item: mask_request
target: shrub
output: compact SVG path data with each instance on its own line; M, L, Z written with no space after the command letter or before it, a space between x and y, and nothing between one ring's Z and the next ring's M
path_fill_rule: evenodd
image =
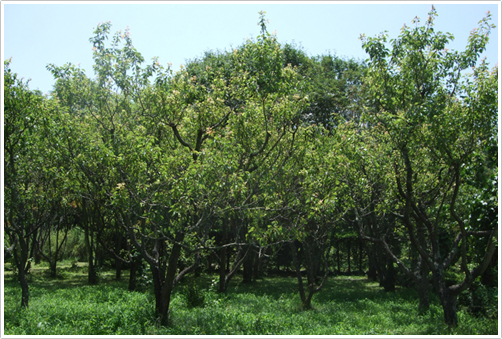
M187 286L186 285L183 289L182 295L183 293L186 303L186 304L189 308L200 307L204 307L205 305L205 296L203 292L195 283L193 278L192 278Z
M490 318L498 318L498 292L497 288L489 287L481 283L481 279L478 277L469 288L461 293L458 299L458 304L464 307L472 314L476 316L482 316Z

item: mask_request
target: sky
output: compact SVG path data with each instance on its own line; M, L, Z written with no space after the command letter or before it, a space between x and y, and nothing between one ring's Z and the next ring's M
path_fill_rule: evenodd
M90 78L94 77L92 69L92 45L89 40L98 23L112 21L111 34L129 27L133 44L145 59L145 65L157 56L163 66L171 62L175 70L188 60L202 56L205 51L214 50L224 51L240 45L248 38L255 38L260 32L258 11L265 11L269 33L276 31L280 43L295 43L311 56L331 53L343 58L368 59L359 40L360 33L372 37L387 30L390 38L396 38L404 24L412 28L412 21L416 15L425 24L432 2L278 2L136 2L36 2L2 1L2 59L12 58L11 69L26 80L30 79L30 89L37 89L47 94L53 89L54 79L46 67L50 63L61 66L67 63L79 64ZM493 23L500 27L500 1L475 1L471 2L434 2L438 15L435 21L435 30L453 33L455 40L448 49L461 50L465 48L470 31L478 26L478 22L490 11ZM497 28L491 32L488 48L483 54L491 66L500 62L500 40Z

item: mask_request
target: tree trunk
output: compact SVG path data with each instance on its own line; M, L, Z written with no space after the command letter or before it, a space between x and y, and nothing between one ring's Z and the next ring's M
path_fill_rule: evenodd
M117 280L117 281L121 279L122 262L116 258L115 263L116 268L115 266L116 271L115 280Z
M338 238L336 243L337 247L336 251L337 263L337 273L340 274L341 272L341 267L340 269L341 264L340 259L340 241Z
M382 244L377 244L376 248L377 254L376 253L377 265L377 269L380 281L380 287L383 287L386 292L395 292L395 274L392 257L388 254Z
M304 241L305 255L305 259L307 275L308 289L308 294L307 298L303 304L304 309L313 309L311 302L313 296L316 291L316 286L318 283L317 279L318 267L320 264L321 258L317 257L314 255L316 247L310 236L307 236L305 243Z
M29 287L27 278L28 268L28 245L23 237L19 237L20 254L18 254L17 249L14 248L14 260L16 265L18 269L18 277L21 287L22 291L21 306L23 308L28 308L29 302Z
M445 323L450 327L456 327L458 324L457 312L456 308L457 296L450 293L446 298L445 302L443 303L443 307Z
M378 277L377 273L376 252L376 243L373 243L369 246L372 246L371 250L367 250L368 260L368 268L367 275L368 279L372 280L373 281L377 281Z
M226 260L226 248L222 248L220 251L219 275L219 283L218 292L222 293L226 291L226 286L225 282L226 272L225 266Z
M133 292L136 288L136 273L138 268L141 263L141 257L137 256L139 257L133 258L131 258L130 263L130 272L128 290Z
M451 328L458 326L458 321L456 308L456 304L457 294L453 293L446 285L444 278L443 271L440 269L435 269L433 272L434 278L434 282L438 291L440 301L443 309L444 315L444 319L447 326Z
M171 294L173 287L173 285L178 267L178 261L180 256L181 250L181 243L185 237L185 233L178 231L175 237L175 242L169 258L165 281L162 287L161 300L161 305L160 322L162 326L168 326L169 316L168 318Z
M51 278L56 278L57 276L57 261L51 258L51 260L49 262L50 270L50 274Z
M181 272L177 275L173 282L173 288L182 280L185 275L195 270L194 277L200 276L200 273L198 273L198 269L200 264L200 253L198 250L195 254L195 259L193 264L181 270L181 266L180 268Z
M222 292L225 292L228 287L230 281L240 267L250 254L251 248L252 247L248 246L245 251L241 258L239 258L239 257L243 251L243 248L239 248L239 250L237 251L233 266L229 270L228 274L225 277L225 291Z
M365 274L363 272L363 240L361 239L359 239L359 272L361 272L361 274Z
M232 250L234 250L230 247L228 247L226 253L226 272L230 272L230 261L232 254Z
M305 291L303 283L303 279L301 273L301 268L297 255L297 251L298 251L294 241L291 241L290 245L293 262L295 269L298 283L298 287L300 296L302 303L303 308L306 309L310 309L312 308L311 303L311 298L307 298L305 294Z
M162 287L163 275L161 274L159 265L158 263L155 265L150 265L152 276L154 289L155 301L155 306L156 314L157 316L161 316L163 311L162 302Z
M222 293L226 291L226 271L225 267L227 262L227 248L223 246L220 250L219 263L219 285L218 292ZM222 245L226 244L227 240L227 235L228 231L226 221L227 220L223 220L222 227Z
M92 235L92 227L91 229L92 222L90 219L91 216L89 215L90 211L87 208L86 200L84 198L83 203L83 210L82 212L85 219L83 223L84 229L84 238L85 246L88 252L88 283L91 285L97 285L97 276L96 271L94 265L94 258L93 253L94 249Z
M37 237L36 234L37 232L34 233L33 238L32 253L31 257L34 257L34 260L36 265L40 264L41 260L41 253L43 250L43 238L41 234L42 232L42 228L40 228L40 233L38 237L41 241L37 241Z
M386 265L384 265L385 272L383 286L385 291L388 292L394 292L395 290L395 277L396 277L392 259L386 255L385 257Z
M27 277L27 273L24 267L18 267L18 274L20 285L21 285L22 293L21 307L24 308L28 308L29 302L29 287Z
M421 260L420 267L420 277L416 285L416 289L419 295L419 314L424 314L428 309L429 311L430 301L429 297L430 291L430 285L428 277L429 270L426 264Z
M207 273L210 275L212 275L213 271L212 270L212 255L208 255L207 258Z
M116 257L115 262L116 275L115 278L116 280L120 280L121 279L122 261L117 258ZM116 240L116 246L115 253L120 254L120 252L122 245L122 234L119 230Z
M91 285L96 285L97 283L97 275L96 270L94 264L93 245L92 236L87 226L85 229L85 240L86 246L88 250L88 283Z
M15 264L18 270L18 277L21 287L22 291L21 306L23 308L28 308L29 302L29 288L27 276L29 268L29 263L28 259L29 251L29 246L26 240L27 238L20 236L23 233L19 232L16 238L11 242L15 243L17 242L16 246L12 248L14 259ZM10 237L13 239L13 236Z
M441 287L439 293L442 306L444 314L444 320L447 326L451 328L455 328L458 324L457 309L456 311L457 295L451 292L449 288L445 286L444 281Z
M487 269L481 274L481 281L483 285L491 287L496 287L497 285L497 281L498 273L497 275L498 259L498 252L496 247L494 254L493 254Z
M314 292L313 291L309 289L309 293L305 301L302 302L302 308L305 310L312 310L313 308L311 301L314 294Z
M347 255L348 271L349 276L351 273L351 239L349 238L347 238Z
M256 282L260 277L260 260L259 253L257 250L254 254L253 273L253 278Z
M254 257L253 253L249 253L246 257L243 263L243 283L250 283L252 282L253 272L253 261Z

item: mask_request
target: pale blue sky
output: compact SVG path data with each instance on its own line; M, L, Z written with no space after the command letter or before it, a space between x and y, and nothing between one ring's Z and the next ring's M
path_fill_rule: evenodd
M148 63L157 55L162 64L172 63L175 70L188 59L192 59L211 49L225 50L242 44L246 38L256 37L260 29L257 25L260 10L266 11L269 32L277 31L279 41L299 43L309 55L318 55L330 51L340 56L367 59L358 36L363 33L371 37L387 29L391 38L397 36L404 23L411 27L413 18L418 15L424 23L433 2L397 3L341 3L333 2L311 3L268 3L262 2L204 3L140 3L133 2L101 4L95 1L85 4L76 2L62 3L25 3L13 1L2 1L2 24L3 60L12 57L12 69L22 77L31 78L30 87L46 93L51 90L54 80L45 67L49 62L59 66L69 62L81 65L92 78L92 46L89 40L98 22L111 21L113 33L129 26L134 45ZM472 29L478 27L478 23L490 10L497 28L491 32L489 48L484 54L492 66L499 61L499 1L440 3L435 5L439 15L436 19L436 30L453 33L456 39L450 49L462 50Z

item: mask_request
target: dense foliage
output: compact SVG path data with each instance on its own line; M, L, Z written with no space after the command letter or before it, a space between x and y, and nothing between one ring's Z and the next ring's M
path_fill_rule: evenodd
M457 308L467 304L472 313L486 310L487 299L497 287L497 129L498 67L490 69L484 60L477 60L488 42L490 14L471 33L465 52L449 51L446 47L453 35L434 31L435 10L433 6L424 27L416 17L413 28L404 26L399 37L389 40L385 34L373 38L361 36L362 44L369 57L364 63L328 55L311 57L295 45L279 43L276 36L268 32L263 11L260 15L260 34L230 51L208 52L175 71L154 59L149 65L134 47L128 31L110 35L111 23L98 24L92 39L95 78L88 78L83 70L71 64L46 66L56 80L51 97L33 91L10 70L10 60L4 61L5 153L5 256L12 260L22 287L21 307L29 307L28 276L32 262L48 261L52 278L57 277L57 262L64 258L86 261L88 284L99 284L100 268L113 266L120 281L122 268L129 271L129 291L153 288L155 309L146 311L164 327L179 321L179 313L170 318L170 305L181 302L172 293L184 278L192 282L184 287L185 303L202 307L208 302L195 286L203 274L216 274L215 292L224 293L238 273L247 284L264 275L286 273L294 278L303 310L311 309L332 275L356 272L380 283L385 291L395 291L396 285L415 289L421 315L428 314L431 298L439 299L447 327L458 326ZM119 301L129 297L121 292Z

